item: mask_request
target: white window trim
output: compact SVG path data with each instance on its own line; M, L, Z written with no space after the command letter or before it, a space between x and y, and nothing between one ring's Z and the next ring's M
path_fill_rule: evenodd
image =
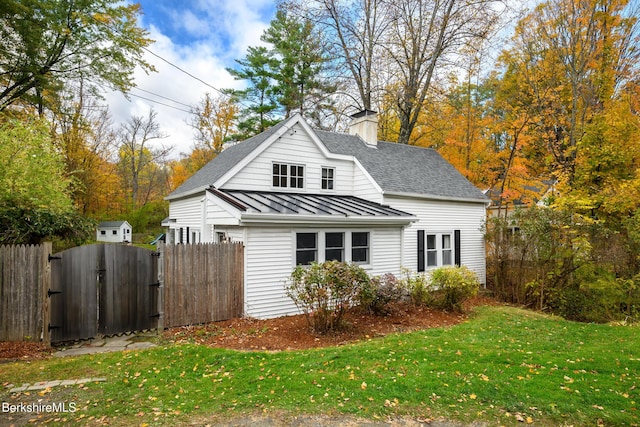
M321 166L320 183L320 190L324 192L336 192L336 167L330 166ZM333 188L329 189L322 188L323 180L322 172L325 169L333 170L333 176L331 180L333 183Z
M433 270L442 267L455 265L455 233L453 230L449 231L435 231L425 230L425 240L424 244L425 256L425 271ZM428 266L428 254L427 243L429 235L436 235L436 266ZM443 264L443 251L442 236L444 235L449 235L450 239L451 263L449 264Z
M270 174L270 185L272 190L277 191L284 190L297 191L306 189L307 185L307 168L305 164L293 163L286 162L282 161L272 161L271 165ZM286 181L287 185L285 187L273 185L273 165L287 165L287 170ZM302 174L303 183L302 187L291 187L291 166L302 167L303 169L303 176Z
M352 262L352 232L365 232L369 234L369 250L368 252L369 258L367 263L355 263L359 266L365 269L370 269L373 265L373 245L374 233L372 229L366 229L348 228L344 229L322 228L311 228L307 229L296 229L292 230L292 264L294 268L297 267L296 260L297 243L296 238L297 233L314 233L317 235L316 242L317 258L316 262L321 263L326 262L326 233L344 233L344 262Z

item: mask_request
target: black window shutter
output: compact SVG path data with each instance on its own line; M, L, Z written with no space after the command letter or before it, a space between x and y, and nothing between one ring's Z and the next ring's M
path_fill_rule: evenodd
M461 235L460 230L454 230L454 247L455 261L455 265L460 266L461 266Z
M425 230L417 230L417 258L418 256L417 263L417 272L425 272Z

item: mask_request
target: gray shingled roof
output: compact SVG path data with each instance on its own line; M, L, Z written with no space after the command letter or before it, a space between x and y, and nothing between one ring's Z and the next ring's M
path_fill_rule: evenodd
M126 221L103 221L98 224L98 228L108 228L119 227L123 225Z
M376 147L368 145L359 137L345 134L322 131L315 131L330 152L337 154L352 155L357 158L372 177L385 192L410 193L447 198L488 200L483 193L463 176L435 150L395 143L379 142Z
M464 177L435 150L393 143L379 142L376 147L367 145L360 137L346 134L316 130L316 134L330 152L336 154L351 155L357 158L372 177L385 192L416 194L432 196L440 198L465 199L488 201L487 197ZM174 198L200 188L204 189L215 182L280 128L285 121L256 136L225 150L190 178L181 186L167 197Z

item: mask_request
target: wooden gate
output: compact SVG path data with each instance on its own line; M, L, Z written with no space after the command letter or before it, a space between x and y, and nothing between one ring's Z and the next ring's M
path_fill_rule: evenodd
M53 256L51 264L52 285L49 291L51 319L49 326L51 333L51 342L57 342L93 338L99 334L104 335L155 328L157 324L157 254L153 251L138 247L112 244L95 244L68 249Z

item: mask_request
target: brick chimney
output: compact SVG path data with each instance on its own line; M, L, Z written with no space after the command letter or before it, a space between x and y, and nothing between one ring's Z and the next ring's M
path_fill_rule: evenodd
M364 110L351 116L352 120L349 126L349 135L359 135L368 145L377 146L377 127L378 125L377 112L369 110Z

